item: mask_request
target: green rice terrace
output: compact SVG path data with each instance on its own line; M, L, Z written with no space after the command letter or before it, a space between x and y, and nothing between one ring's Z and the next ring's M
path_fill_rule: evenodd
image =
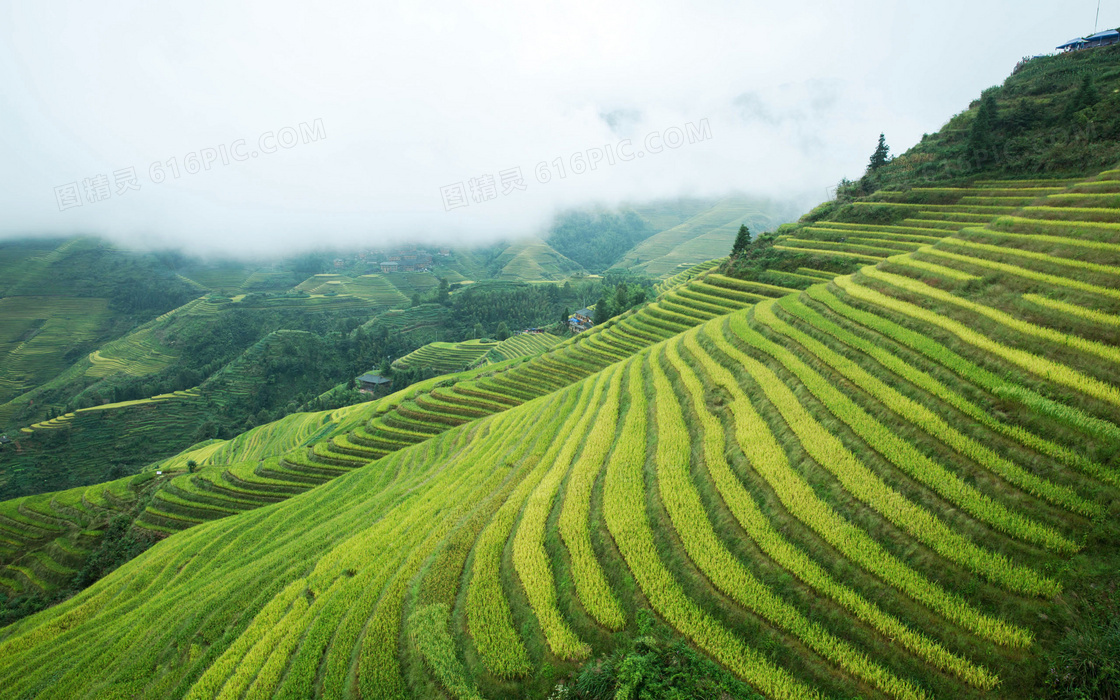
M470 340L458 343L438 342L430 343L392 362L393 369L429 369L438 374L451 373L482 364L494 364L514 359L538 354L547 350L561 341L559 336L541 332L516 334L502 341L494 341L483 339Z
M483 362L496 364L508 360L535 355L545 351L562 341L562 337L544 332L527 332L514 335L500 342L483 356Z
M491 265L499 271L495 278L501 279L529 281L544 280L564 280L573 274L583 272L583 268L577 263L564 256L540 239L529 239L524 241L515 242L503 251Z
M701 261L726 255L741 224L746 224L753 230L769 229L782 220L772 207L741 197L731 197L720 201L710 208L671 228L659 232L640 242L615 262L614 267L633 269L655 278L673 276L682 265L688 266Z
M0 630L0 683L6 697L543 698L590 681L625 639L647 634L651 615L717 665L727 697L1028 697L1036 695L1078 619L1111 612L1120 537L1120 170L1081 180L985 181L878 195L840 215L783 229L747 252L775 263L751 280L729 276L737 261L680 269L651 302L564 341L422 382L379 400L330 412L291 415L230 440L202 443L133 478L0 503L0 586L11 593L55 590L89 564L108 521L135 513L134 531L162 541L65 602ZM431 349L457 369L496 351L491 343ZM851 215L863 207L890 214Z
M437 342L430 343L394 361L393 369L429 368L441 374L458 371L481 359L489 352L497 347L497 342L474 339L459 343Z
M347 295L362 299L375 306L382 306L388 308L404 308L408 306L409 300L385 275L373 274L351 277L335 274L317 274L295 287L296 290L305 291L312 295Z

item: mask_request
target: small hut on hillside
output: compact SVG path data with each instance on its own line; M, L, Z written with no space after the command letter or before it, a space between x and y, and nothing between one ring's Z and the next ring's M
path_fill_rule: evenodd
M381 390L386 389L391 385L392 380L373 372L369 372L357 378L359 386L359 390L368 393L376 393Z

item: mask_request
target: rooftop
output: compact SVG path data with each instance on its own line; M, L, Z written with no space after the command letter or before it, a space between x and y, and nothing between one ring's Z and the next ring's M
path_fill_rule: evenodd
M1059 50L1077 48L1082 46L1088 44L1110 40L1120 39L1120 30L1114 29L1108 29L1083 38L1078 38L1072 39L1056 47Z

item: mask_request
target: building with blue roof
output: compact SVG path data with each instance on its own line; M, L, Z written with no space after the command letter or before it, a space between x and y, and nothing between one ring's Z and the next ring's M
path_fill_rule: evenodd
M1067 52L1109 46L1120 42L1120 30L1112 29L1096 33L1090 36L1071 40L1057 47L1058 50Z
M1077 38L1056 47L1058 51L1065 51L1067 52L1082 49L1086 43L1085 39Z

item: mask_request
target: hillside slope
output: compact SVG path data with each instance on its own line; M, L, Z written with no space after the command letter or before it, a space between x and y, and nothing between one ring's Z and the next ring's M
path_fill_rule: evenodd
M676 286L669 285L659 304L651 304L562 343L554 352L545 352L559 340L546 335L516 336L499 344L486 356L486 364L472 371L422 381L383 399L338 411L291 415L227 441L208 441L150 467L145 473L163 472L153 483L147 481L142 496L124 479L113 488L129 506L114 512L113 518L138 508L127 517L136 539L147 541L212 520L289 498L381 457L481 416L499 412L572 383L648 345L715 316L769 297L748 291L756 286L720 277L710 280L681 277ZM89 528L90 515L77 516L64 505L73 499L65 492L12 500L5 503L15 513L32 507L64 529L61 535L26 525L7 532L7 550L0 553L0 591L16 602L34 600L45 604L69 593L79 581L74 572L86 567L95 547L74 544L72 534ZM70 553L63 558L53 547L59 536L71 543ZM54 572L29 580L22 574L29 566ZM43 432L55 432L55 423L76 420L70 416L41 427ZM137 404L117 411L143 411L147 404ZM108 517L103 511L91 509L93 519ZM97 459L97 445L91 441L90 459ZM116 415L102 426L120 423ZM183 401L199 402L197 397L183 397ZM85 544L102 546L96 538ZM764 286L769 295L779 290ZM76 416L86 421L85 411ZM694 270L698 275L708 264Z
M692 644L768 697L866 696L925 697L1031 696L1046 678L1044 658L1085 611L1067 601L1086 598L1116 570L1120 426L1120 208L1113 207L1120 171L1048 195L1035 205L871 261L857 271L797 291L710 274L669 291L658 303L567 343L505 375L429 387L431 402L407 401L347 433L358 438L373 428L411 437L327 475L326 463L345 454L328 445L246 477L272 489L322 470L319 488L173 535L78 596L0 632L0 683L14 695L176 697L545 697L566 673L638 633L642 609L650 609ZM480 412L439 423L472 400ZM522 397L503 410L485 407L510 394Z
M490 265L498 272L492 276L497 279L516 281L563 280L575 274L584 272L584 268L574 261L566 257L537 237L511 243Z
M754 200L740 197L732 197L721 200L713 206L679 224L650 236L625 253L613 266L620 268L628 268L657 279L670 276L691 265L724 255L729 251L741 224L745 224L753 231L770 230L783 221L780 214Z
M176 277L156 256L121 252L104 242L86 237L63 240L6 241L0 244L0 427L11 414L2 404L53 379L86 353L128 332L132 328L201 294L202 288Z
M712 207L716 202L712 200L683 199L659 200L642 204L627 204L611 209L598 206L561 212L556 215L546 240L550 246L581 265L590 272L600 273L616 264L623 254L648 237L674 227Z

